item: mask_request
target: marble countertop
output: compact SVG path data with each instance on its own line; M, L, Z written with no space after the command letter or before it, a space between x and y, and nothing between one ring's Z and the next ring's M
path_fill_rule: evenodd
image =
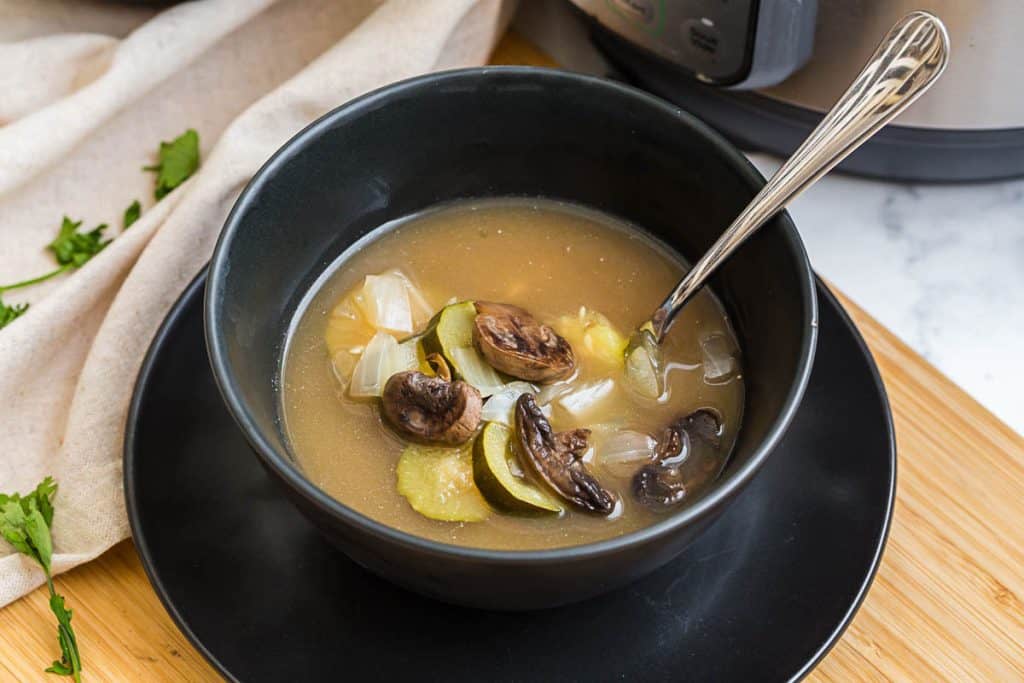
M916 185L863 179L834 173L824 178L789 207L817 271L1015 430L1024 434L1024 402L1018 397L1024 377L1024 356L1014 342L1024 341L1024 180L965 185ZM584 30L567 10L567 3L548 0L522 2L514 26L564 67L604 76L612 69L591 46ZM779 166L778 159L754 153L750 159L767 177Z
M892 183L831 174L794 201L789 210L802 235L815 269L1016 431L1024 434L1024 402L1020 397L1024 373L1024 354L1016 344L1024 339L1024 180L964 185L917 185ZM779 166L779 160L763 155L752 155L751 160L767 177Z

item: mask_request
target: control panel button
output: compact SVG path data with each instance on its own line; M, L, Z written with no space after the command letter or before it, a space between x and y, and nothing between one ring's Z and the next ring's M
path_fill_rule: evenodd
M694 0L570 0L609 30L638 47L682 67L694 77L706 82L725 85L742 82L749 72L754 61L754 30L759 13L780 3L800 2L811 3L816 0Z
M681 26L682 39L687 52L701 63L708 64L716 64L723 47L721 34L712 21L706 18L695 18L684 22Z

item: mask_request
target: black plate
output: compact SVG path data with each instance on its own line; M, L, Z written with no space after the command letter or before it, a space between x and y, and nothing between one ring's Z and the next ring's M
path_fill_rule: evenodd
M820 284L820 335L814 372L799 413L781 445L738 501L676 561L632 586L577 605L533 613L491 613L444 605L399 589L364 571L326 543L266 475L222 404L211 375L202 337L202 275L188 288L159 331L142 368L128 419L124 467L128 509L136 546L154 588L185 635L228 679L244 681L318 680L485 681L667 680L766 681L800 678L829 650L851 619L873 578L888 531L895 485L895 453L889 406L875 367L858 333L833 297Z

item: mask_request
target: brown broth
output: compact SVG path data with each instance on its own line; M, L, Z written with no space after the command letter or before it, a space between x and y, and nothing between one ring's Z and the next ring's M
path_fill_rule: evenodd
M623 504L610 519L574 510L559 517L519 517L496 512L483 522L457 523L431 520L414 511L396 489L396 465L404 444L382 421L375 401L349 398L335 376L324 338L329 316L336 303L367 275L399 268L419 287L435 310L451 299L499 301L523 306L539 319L549 323L584 306L603 313L624 335L645 319L684 272L683 264L667 250L629 226L598 212L548 200L504 199L451 204L387 227L342 256L332 271L322 278L293 326L282 371L282 410L292 452L307 476L324 491L363 514L409 533L456 545L502 549L539 549L584 544L627 533L658 521L695 497L720 471L737 435L743 403L742 375L712 384L704 379L701 340L715 334L739 356L737 341L720 304L707 292L700 293L682 310L665 342L665 356L670 362L668 399L657 403L636 398L618 382L613 397L593 409L583 425L557 406L551 421L556 430L603 425L646 432L656 438L669 422L696 409L710 407L723 417L722 448L717 452L693 449L685 465L696 483L684 503L668 511L655 511L637 503L631 493L629 468L609 468L592 458L589 467L604 485L617 492ZM609 376L609 371L580 358L579 383Z

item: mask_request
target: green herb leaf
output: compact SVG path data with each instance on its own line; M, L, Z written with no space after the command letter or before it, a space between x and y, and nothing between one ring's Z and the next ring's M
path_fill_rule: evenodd
M50 528L54 512L52 501L57 489L57 483L50 477L46 477L34 490L26 494L11 493L5 494L0 493L0 534L18 551L36 560L44 570L50 597L49 605L58 622L58 641L61 651L61 659L53 662L46 672L73 677L75 681L80 682L82 667L75 634L71 625L72 610L66 609L64 597L56 593L51 575L52 539Z
M30 305L26 303L7 305L6 306L0 298L0 329L9 324L26 312Z
M52 540L48 526L41 513L35 506L35 501L31 500L31 508L26 516L24 528L30 543L35 550L36 557L48 574L51 568L52 548Z
M59 265L57 269L38 277L8 285L0 286L0 293L40 283L71 269L80 267L107 246L111 240L103 240L103 231L108 227L104 223L85 233L78 231L83 221L73 221L64 215L58 235L47 247L54 255ZM29 308L27 304L6 307L0 301L0 328L7 324L25 312Z
M0 535L19 552L41 562L31 545L26 527L27 517L25 510L21 506L19 499L16 494L8 500L0 511Z
M53 510L52 503L52 498L55 494L57 489L56 483L52 477L48 476L31 492L23 495L17 493L9 494L0 493L0 511L9 502L18 503L26 515L34 508L41 512L48 527L52 521Z
M142 170L157 172L156 178L155 197L158 201L175 189L192 175L199 166L199 139L198 134L194 129L190 129L170 142L161 142L158 152L159 163L146 167Z
M35 503L48 527L52 524L53 514L52 498L56 493L57 489L57 485L52 477L48 476L25 498L34 498Z
M45 670L45 672L50 673L67 676L72 675L72 671L71 668L64 665L60 662L55 660L52 665Z
M69 675L74 676L75 680L79 680L79 673L81 669L80 657L78 650L76 637L71 625L72 610L66 609L63 596L52 591L50 601L50 606L58 621L58 640L62 653L60 661L55 660L46 672L62 675Z
M51 499L57 488L51 477L47 477L35 490L26 495L12 494L0 494L0 534L18 551L36 560L43 568L49 575L52 553L52 540L50 535L48 518L52 520L53 509Z
M53 252L58 263L62 266L77 268L81 266L106 247L111 241L102 239L103 231L107 228L106 224L102 224L90 231L83 233L78 231L83 221L74 222L64 215L60 230L56 239L46 247Z
M123 216L123 229L128 229L132 224L138 220L141 214L141 206L139 201L135 200L125 210Z

